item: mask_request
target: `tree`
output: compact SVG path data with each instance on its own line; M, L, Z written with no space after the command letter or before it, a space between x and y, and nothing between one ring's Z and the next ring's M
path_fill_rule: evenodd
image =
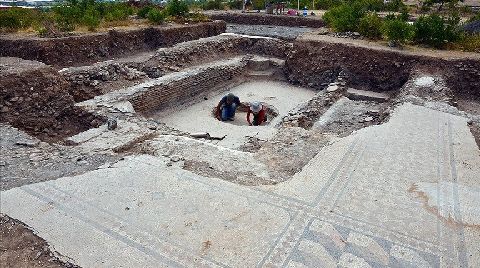
M445 5L449 6L451 8L456 7L459 2L464 2L464 0L425 0L423 3L423 5L427 7L431 7L437 5L438 5L438 11L441 11Z

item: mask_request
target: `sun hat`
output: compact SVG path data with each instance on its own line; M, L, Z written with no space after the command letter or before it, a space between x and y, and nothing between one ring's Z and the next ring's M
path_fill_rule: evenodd
M250 105L250 109L255 113L256 113L260 112L262 108L262 104L260 102L256 101L254 103L253 101Z

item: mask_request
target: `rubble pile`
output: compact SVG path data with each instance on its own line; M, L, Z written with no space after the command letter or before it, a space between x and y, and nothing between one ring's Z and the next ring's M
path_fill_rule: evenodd
M101 84L112 81L125 80L132 81L147 78L146 74L132 67L130 67L128 63L121 63L110 61L106 61L89 66L75 67L61 70L60 72L63 76L71 85L69 91L74 98L76 102L83 101L104 93L101 87Z
M7 122L14 126L25 130L29 133L46 140L57 140L62 138L85 130L91 127L100 125L104 119L98 116L74 107L74 98L69 94L68 83L52 68L38 62L28 61L12 58L0 58L0 64L7 66L17 66L14 68L0 70L0 91L3 97L0 100L0 109L2 112L0 122Z

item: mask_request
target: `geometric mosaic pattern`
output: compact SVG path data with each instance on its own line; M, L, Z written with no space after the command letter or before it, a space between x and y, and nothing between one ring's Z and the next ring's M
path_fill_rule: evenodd
M315 218L305 230L299 242L289 258L287 267L440 267L440 258L430 253L423 252L396 244L379 237L375 237L368 235L340 226L316 219Z
M92 179L91 172L72 180L58 180L9 190L6 199L2 191L2 211L6 202L9 211L32 222L37 215L29 215L25 200L35 200L28 204L32 210L40 203L57 213L60 219L71 220L95 235L100 234L116 244L119 253L124 248L137 252L139 262L145 260L155 263L149 267L167 266L190 267L427 267L478 267L476 260L470 266L466 241L463 226L451 226L422 210L430 223L427 235L407 228L390 228L394 225L384 226L373 219L359 219L347 211L334 211L335 203L346 190L342 187L351 181L350 177L361 159L363 148L369 148L360 137L358 141L351 143L337 167L332 172L325 184L313 185L309 199L296 199L304 192L306 186L300 185L299 191L289 185L286 193L247 187L220 180L211 180L178 168L165 168L163 160L152 156L135 156L117 164L115 176L110 176L110 172L100 169L93 175L103 174L95 184L86 183ZM121 206L120 211L96 205L106 200L106 204L125 203L123 192L101 195L95 191L117 183L127 190L126 194L133 198L145 196L130 189L142 189L140 193L147 192L145 200L151 200L150 212L164 211L174 218L191 220L200 206L204 208L197 218L202 225L188 236L183 232L191 230L181 221L179 232L170 232L166 235L154 224L142 227L134 217ZM441 168L455 168L451 141L442 140L451 137L450 123L439 120L437 137L441 146L437 151L437 157L439 180L456 181L456 173L444 177ZM202 231L206 239L217 232L230 240L216 238L227 245L233 244L242 253L226 255L226 250L215 250L215 240L210 252L190 247L192 241L203 242ZM236 214L244 210L249 211L241 221L248 223L248 228L240 231L251 235L249 240L239 240L244 236L234 233L241 225L231 225L232 218L223 216ZM118 265L103 265L103 267L120 267L127 254L105 254L106 259ZM54 220L39 214L41 227L48 231L51 225L61 225L63 220ZM414 222L409 218L413 213L389 216L400 224ZM272 233L269 225L262 229L257 227L267 218L278 220ZM219 217L218 229L211 228L213 217ZM80 255L87 262L93 258L88 254ZM71 240L64 241L60 236L60 244L71 245ZM109 252L100 242L97 249ZM249 245L255 246L255 251L249 252ZM94 191L84 191L86 186L91 187ZM447 165L441 165L443 159L448 159ZM72 247L72 252L81 252L78 248ZM441 134L447 127L449 133ZM161 210L154 206L164 205ZM161 217L150 217L162 221ZM232 235L224 236L228 230ZM102 264L84 267L98 267ZM408 204L396 202L403 206ZM98 199L98 203L90 203Z

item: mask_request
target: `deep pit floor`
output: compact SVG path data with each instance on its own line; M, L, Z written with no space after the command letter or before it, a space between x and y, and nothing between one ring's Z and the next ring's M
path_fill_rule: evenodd
M282 117L286 115L296 107L312 98L315 93L310 90L293 86L285 82L275 81L250 81L231 88L228 92L232 92L239 97L241 102L246 102L259 101L267 103L278 110L279 115L270 121L268 125L260 126L248 126L246 122L246 113L238 113L235 118L235 122L221 122L212 116L212 111L226 92L209 96L207 100L197 103L187 107L179 107L171 111L160 113L152 117L168 125L180 130L192 133L207 132L212 136L219 137L227 136L223 140L216 143L217 145L229 148L237 148L245 143L249 137L255 137L264 140L270 139L276 132L275 125L280 122Z

